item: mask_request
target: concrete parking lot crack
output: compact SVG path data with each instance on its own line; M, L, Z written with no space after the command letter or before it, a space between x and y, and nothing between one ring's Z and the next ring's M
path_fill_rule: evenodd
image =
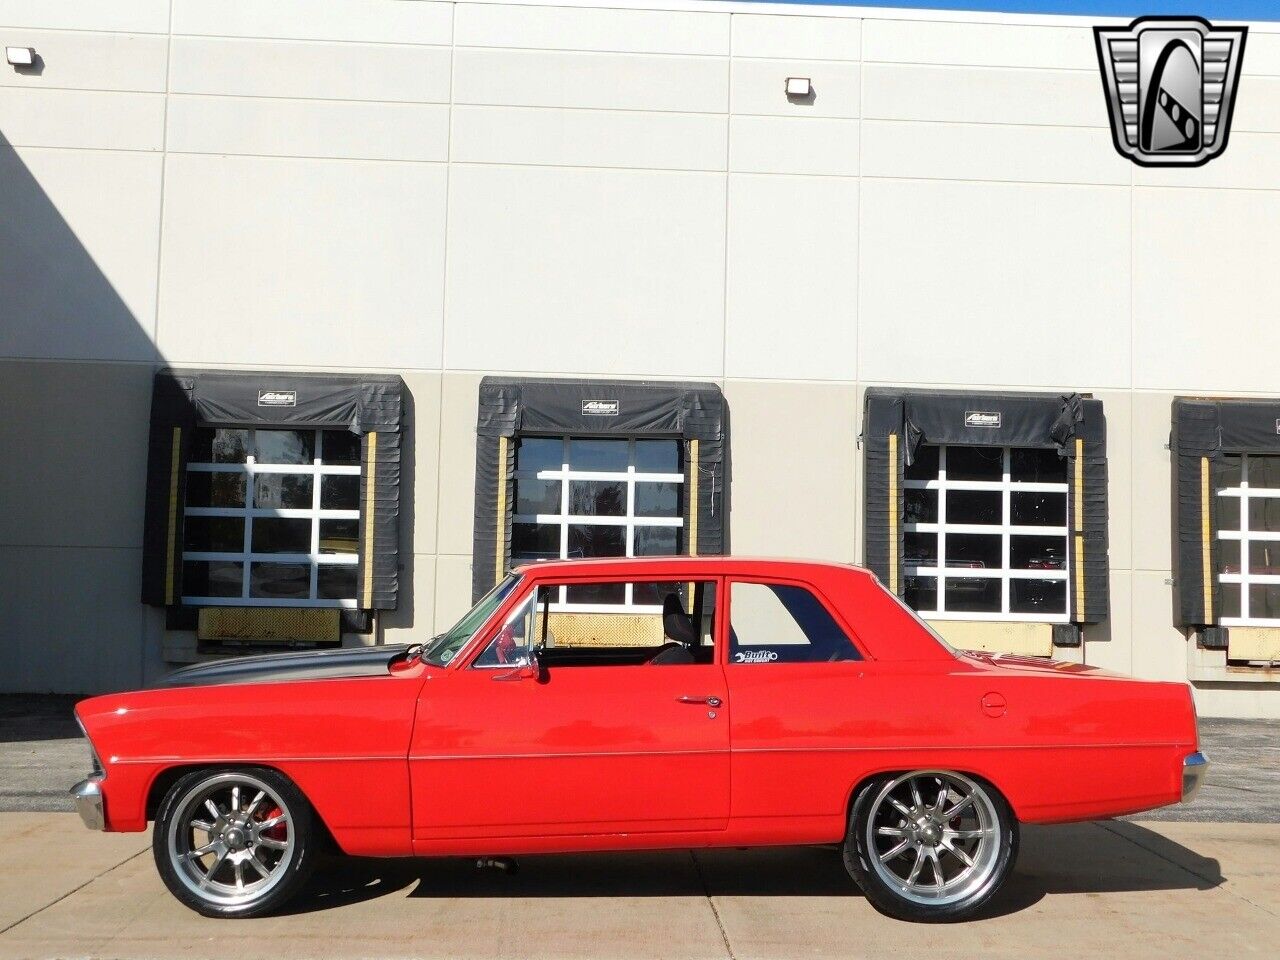
M82 883L66 891L54 899L46 903L0 929L0 935L2 935L59 903L71 896L95 881L148 852L148 848L144 848L99 872L89 878Z
M689 854L695 870L703 889L705 897L712 912L720 933L729 960L736 960L725 925L711 892L705 875L694 851L690 849Z

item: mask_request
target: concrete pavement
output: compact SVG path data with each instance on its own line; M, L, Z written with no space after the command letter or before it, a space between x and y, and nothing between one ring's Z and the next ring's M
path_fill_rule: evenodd
M207 921L172 900L154 872L147 835L90 834L69 814L0 814L0 848L8 855L0 881L0 958L92 957L291 958L347 957L656 958L910 958L1146 957L1273 956L1280 939L1280 825L1103 822L1025 830L1017 872L984 918L940 927L905 924L880 916L858 895L833 850L817 848L523 858L516 876L477 871L465 861L336 861L323 867L307 892L283 915L248 921Z

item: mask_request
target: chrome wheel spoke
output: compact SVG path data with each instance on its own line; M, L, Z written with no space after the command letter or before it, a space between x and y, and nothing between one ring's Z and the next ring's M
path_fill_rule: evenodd
M200 830L206 833L212 834L214 831L214 824L209 822L197 820L192 820L189 824L190 827Z
M210 799L206 799L204 805L211 813L216 821L222 818L222 813L218 808L211 798Z
M885 863L895 858L905 851L911 844L910 840L905 839L884 853L879 855L879 859L881 863Z
M905 829L900 827L879 827L877 830L877 834L883 836L888 836L901 837L906 835Z
M978 839L989 835L991 831L988 829L970 829L966 830L948 830L946 835L954 839Z
M216 873L226 860L228 855L228 851L223 850L218 853L214 863L199 881L199 885L202 889L212 882Z
M257 825L259 831L265 831L287 821L287 815L281 814L264 821Z
M936 848L930 848L928 852L936 886L940 889L945 886L945 878L942 869L938 852Z
M264 791L259 791L246 808L244 812L247 817L252 815L266 795Z
M247 862L262 878L266 878L270 876L271 871L258 857L256 851L251 851Z
M183 855L189 859L198 859L216 851L218 847L218 843L216 840L187 852Z
M907 886L912 886L916 883L926 858L924 847L916 847L916 858L910 872L907 882Z
M231 801L230 810L237 813L240 809L240 787L238 785L232 787L231 794Z
M910 782L910 790L914 807L917 810L923 809L924 805L917 780L913 779Z
M948 821L952 819L962 811L970 806L974 801L974 794L970 793L964 797L948 810L943 813L943 817Z
M940 816L945 808L949 796L950 790L946 784L943 782L939 784L939 792L936 800L932 807L932 812Z
M966 868L972 868L974 865L974 860L962 848L956 847L949 842L945 842L941 849L950 853L962 862Z
M891 796L887 798L889 803L903 816L908 818L911 816L911 812L909 808L894 797Z
M258 838L257 844L270 849L279 850L286 850L288 847L288 842L277 840L273 838L263 836Z
M237 861L233 863L233 869L235 877L235 886L238 892L243 892L244 888L243 865L243 861Z

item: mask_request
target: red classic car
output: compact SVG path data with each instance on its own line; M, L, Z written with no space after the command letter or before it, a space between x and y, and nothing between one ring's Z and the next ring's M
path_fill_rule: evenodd
M76 707L94 758L94 775L73 789L86 824L99 830L142 831L154 820L153 854L164 883L185 904L209 916L251 916L273 909L297 891L322 844L362 856L494 855L623 849L839 843L848 869L874 906L891 915L916 920L954 919L974 913L998 890L1016 860L1019 825L1111 817L1185 800L1196 790L1205 769L1188 685L1137 681L1082 665L953 651L867 571L837 564L713 557L546 562L523 567L501 582L450 630L421 645L278 654L221 661L178 670L158 689L96 697Z

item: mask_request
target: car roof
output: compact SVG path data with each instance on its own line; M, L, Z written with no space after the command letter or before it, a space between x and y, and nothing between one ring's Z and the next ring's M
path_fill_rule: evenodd
M707 575L753 575L802 576L836 571L871 576L865 568L839 562L793 558L712 555L621 558L599 558L538 561L515 566L514 571L524 574L536 574L540 579L548 576L660 574L672 569Z

